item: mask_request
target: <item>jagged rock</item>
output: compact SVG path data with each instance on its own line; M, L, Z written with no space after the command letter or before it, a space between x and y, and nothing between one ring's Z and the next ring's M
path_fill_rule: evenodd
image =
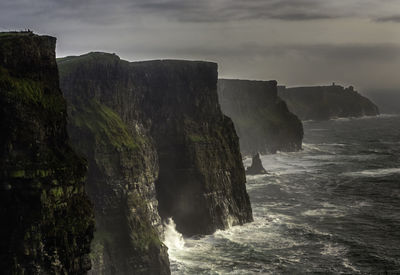
M66 105L59 88L58 74L55 56L56 39L48 36L39 36L29 32L0 33L0 135L1 161L0 213L2 220L0 231L2 239L0 243L0 269L2 274L85 274L90 268L89 254L94 224L92 206L84 191L84 179L87 167L85 161L70 148L66 128Z
M277 151L296 151L301 149L303 134L303 127L301 121L293 114L288 109L285 102L278 97L277 92L277 81L257 81L245 80L219 79L218 84L218 93L222 111L228 116L232 118L239 137L241 151L243 155L253 155L258 152L265 153L274 153Z
M378 107L367 98L361 95L351 86L347 88L337 85L334 84L330 86L300 87L292 88L287 88L283 86L279 86L279 95L288 103L288 108L303 120L325 120L333 118L371 116L375 116L379 114Z
M246 169L246 174L249 175L263 174L267 174L267 172L264 168L262 164L262 162L260 158L260 154L258 152L257 154L253 156L251 166Z

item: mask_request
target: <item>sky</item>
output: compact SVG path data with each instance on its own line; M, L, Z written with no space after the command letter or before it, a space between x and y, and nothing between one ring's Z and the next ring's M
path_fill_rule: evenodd
M104 51L118 54L123 59L132 61L154 59L177 59L206 60L219 63L219 77L264 80L276 79L280 85L294 86L328 84L335 82L345 86L352 85L359 90L400 90L400 0L112 0L0 0L0 31L30 29L40 34L48 34L57 37L57 56L77 55L92 51Z

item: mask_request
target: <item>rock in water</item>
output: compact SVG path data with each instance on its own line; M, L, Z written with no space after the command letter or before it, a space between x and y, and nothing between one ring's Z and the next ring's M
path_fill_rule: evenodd
M277 92L277 81L257 81L247 80L219 79L218 84L218 93L222 111L233 120L234 124L239 136L240 146L242 154L251 156L258 152L265 153L274 153L277 151L296 151L301 149L303 134L303 127L301 121L292 113L288 109L285 102L278 97Z
M262 162L260 158L260 154L258 152L257 154L253 156L252 160L252 164L250 168L249 166L246 171L246 174L250 175L263 174L267 174L267 172L264 168L262 164Z
M0 228L0 269L2 274L85 274L90 268L89 254L94 224L92 206L84 191L84 180L87 167L85 161L70 148L66 127L66 104L59 88L57 65L55 58L55 49L56 39L52 37L35 35L30 32L16 33L0 33L0 132L1 164L0 213L2 221Z
M287 88L283 86L279 86L279 95L287 102L289 109L303 120L325 120L333 118L371 116L375 116L379 114L378 107L367 98L358 93L352 86L345 88L339 85L334 84L330 86L301 87L291 88Z

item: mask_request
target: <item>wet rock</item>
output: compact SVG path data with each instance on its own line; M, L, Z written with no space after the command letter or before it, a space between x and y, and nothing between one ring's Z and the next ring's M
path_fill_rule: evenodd
M257 154L253 156L251 166L246 169L246 174L249 175L266 174L267 174L267 172L264 168L262 164L262 162L260 158L260 154L258 152Z

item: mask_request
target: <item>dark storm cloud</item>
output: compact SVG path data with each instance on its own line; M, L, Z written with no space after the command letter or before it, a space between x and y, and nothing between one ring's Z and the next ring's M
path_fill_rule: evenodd
M158 0L142 1L139 0L132 2L131 6L134 10L163 15L183 21L212 22L216 22L236 20L261 19L277 19L293 21L300 20L326 19L340 17L340 13L334 14L327 14L325 2L320 0L299 0L295 1L289 0L249 0L245 1L241 0L228 0L216 1L212 0L202 1L178 0L162 1Z
M0 30L30 28L39 33L52 35L58 37L57 54L61 56L72 54L79 54L94 50L115 52L125 59L134 60L165 58L211 60L219 63L221 76L265 79L274 78L289 84L303 84L342 79L348 83L367 86L381 86L383 81L388 87L400 87L400 82L397 73L400 62L400 32L396 25L382 22L400 22L400 0L214 0L6 0L0 0Z
M374 20L377 22L391 22L400 23L400 15L393 15L391 16L379 17Z
M63 18L76 19L83 21L101 23L109 23L109 20L123 19L129 17L148 15L161 16L171 20L193 22L221 22L238 20L261 19L275 19L291 21L298 21L339 18L350 14L346 11L331 5L330 1L320 0L238 0L222 0L218 1L212 0L121 0L117 1L93 0L37 0L33 1L21 0L1 0L0 7L2 21L7 18L14 21L16 15L20 21L30 20L41 17L46 18Z

